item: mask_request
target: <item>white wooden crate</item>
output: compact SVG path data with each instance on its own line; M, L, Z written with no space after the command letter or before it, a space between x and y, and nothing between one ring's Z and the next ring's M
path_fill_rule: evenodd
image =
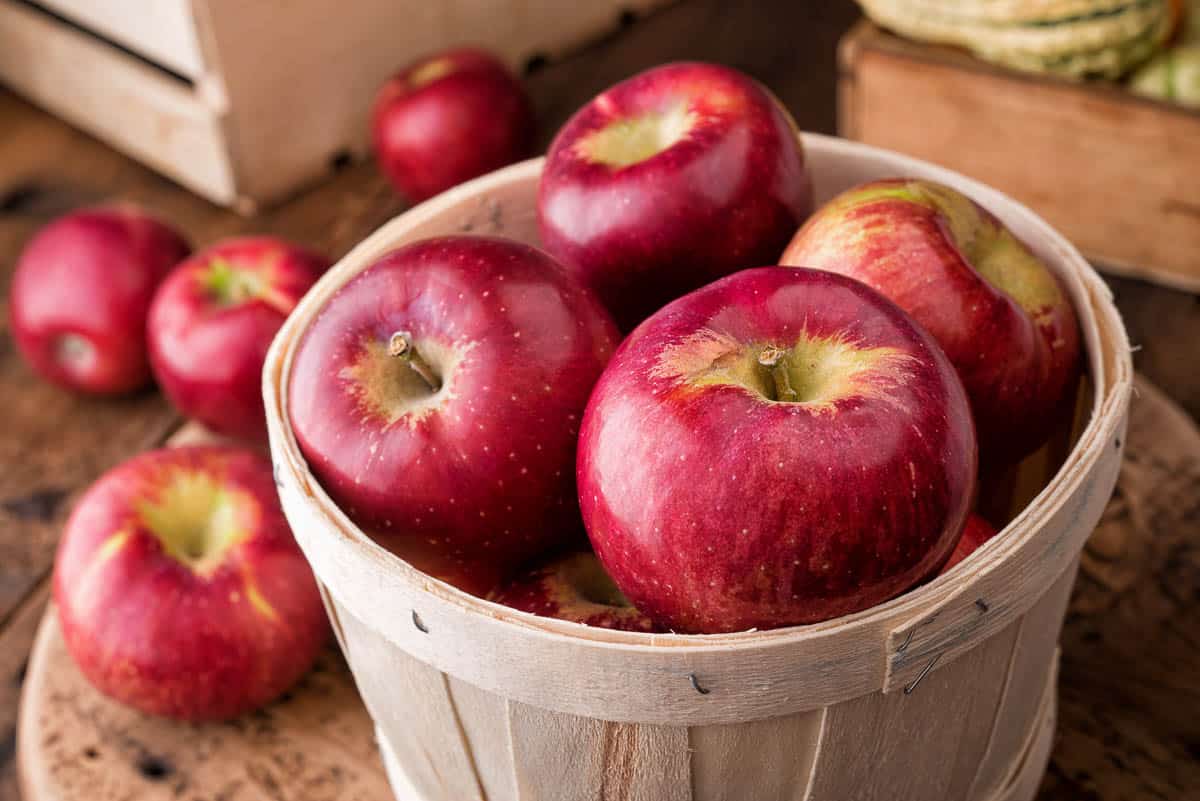
M557 56L617 26L622 14L644 12L668 0L442 0L421 3L414 0L252 0L0 0L0 82L211 200L248 213L324 175L336 160L364 155L368 146L368 117L375 91L390 74L420 55L459 43L492 48L517 68L534 55Z

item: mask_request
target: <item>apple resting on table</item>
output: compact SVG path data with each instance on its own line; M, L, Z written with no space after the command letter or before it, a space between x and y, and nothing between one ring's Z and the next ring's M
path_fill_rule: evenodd
M41 229L20 255L9 296L12 331L21 354L40 375L66 388L99 395L130 393L150 383L151 374L145 339L147 314L156 285L191 251L187 241L175 231L134 206L121 205L84 210L65 215Z
M487 574L477 584L487 586L521 564L581 534L574 480L577 432L590 391L618 341L613 323L592 293L549 256L535 248L500 238L454 236L419 241L384 255L336 291L308 328L296 350L288 391L288 413L298 442L313 472L329 495L355 522L421 568L419 554L430 553L451 572Z
M579 439L578 484L584 521L595 551L625 596L660 626L684 633L717 633L817 622L871 607L901 593L936 572L954 548L967 517L976 479L976 447L969 407L959 379L934 339L894 304L866 285L832 273L781 267L744 270L676 300L643 323L622 344L594 390Z
M284 241L267 237L229 239L194 255L175 270L157 290L150 310L147 334L153 371L165 394L183 414L196 419L215 432L253 442L266 442L266 429L261 376L267 350L280 326L308 289L330 265L325 258Z
M990 468L1017 460L1042 445L1069 410L1080 375L1079 330L1075 312L1063 286L1050 269L997 218L959 192L934 182L900 178L869 183L846 191L824 206L802 227L783 254L782 263L838 272L869 284L908 312L935 337L960 374L973 408L982 461Z
M638 632L660 632L651 620L636 609L621 593L593 553L578 552L551 559L521 574L491 594L490 600L522 611L597 627Z
M225 447L180 447L149 452L131 459L102 476L79 501L68 522L56 558L53 583L54 597L66 645L85 677L104 694L147 713L194 721L230 718L255 709L280 695L308 670L327 639L328 625L314 577L287 525L278 502L270 463L255 452Z
M654 68L606 90L577 112L562 128L549 149L539 185L538 212L541 235L547 249L595 289L625 332L668 301L735 270L773 263L791 235L812 210L812 186L794 121L769 91L748 76L727 67L702 63L677 63Z
M382 86L375 101L372 122L373 145L381 168L398 191L411 202L419 202L465 181L520 160L532 152L535 125L531 104L521 84L495 56L477 49L463 48L428 56L405 68Z

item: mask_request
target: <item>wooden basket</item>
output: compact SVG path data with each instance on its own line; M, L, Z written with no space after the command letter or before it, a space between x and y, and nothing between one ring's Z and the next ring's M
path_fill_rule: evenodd
M804 135L819 201L861 181L896 175L922 176L956 186L995 212L1041 255L1064 280L1080 316L1092 388L1076 442L1062 467L1000 535L948 575L877 608L825 623L781 630L705 636L653 635L608 631L533 616L480 600L421 573L370 540L331 502L308 471L286 419L287 378L299 336L332 293L381 254L411 240L454 232L496 233L536 244L535 191L542 161L528 161L454 189L393 220L353 250L316 285L282 329L268 356L263 385L284 510L319 579L334 627L377 728L389 769L402 801L506 801L603 799L770 801L876 799L891 801L1024 801L1032 797L1047 759L1053 708L1056 643L1082 546L1101 514L1117 476L1132 376L1127 337L1105 286L1071 245L1030 211L992 189L924 162L842 140Z
M616 27L624 15L645 11L667 0L591 0L582 4L557 0L355 0L305 0L291 3L271 0L0 0L0 82L216 203L249 213L330 172L333 166L367 152L369 108L381 83L409 60L446 46L469 43L492 47L516 67L535 56L553 57Z

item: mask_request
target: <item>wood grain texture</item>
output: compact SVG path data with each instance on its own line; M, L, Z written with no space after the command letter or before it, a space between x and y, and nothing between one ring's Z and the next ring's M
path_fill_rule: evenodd
M950 791L963 786L965 777L972 775L984 752L996 738L994 723L1005 702L1003 692L1013 650L1020 646L1020 620L943 669L931 672L904 692L866 696L831 707L825 713L824 732L807 801L924 801L937 798L988 799L1003 787L990 788L988 793ZM1033 689L1028 700L1036 709L1043 699L1052 651L1044 655L1042 681ZM1020 745L1006 749L1007 762L1013 767L1022 750ZM1033 721L1021 721L1016 735L1024 743Z
M1200 291L1200 114L1174 105L1146 100L1114 86L1036 79L992 67L955 50L904 41L865 22L855 28L843 45L842 134L854 139L935 160L1003 190L1034 208L1075 242L1085 254L1117 271L1194 291Z
M474 760L444 674L396 649L344 608L338 607L337 614L348 646L346 655L375 724L383 734L398 760L404 764L415 789L424 797L454 799L458 801L484 801L483 791L476 773Z
M1116 494L1082 558L1077 585L1063 633L1059 740L1042 796L1043 801L1111 801L1191 798L1200 786L1200 662L1200 471L1200 437L1194 421L1149 382L1139 382L1129 429L1129 445Z
M1010 754L1020 751L1036 718L1040 704L1039 692L1046 685L1058 639L1058 634L1075 578L1076 570L1074 564L1046 593L1042 600L1020 620L1013 650L1010 655L999 706L995 715L990 740L981 756L976 774L966 797L986 798L1009 784L1018 766L1013 764Z
M691 758L687 729L677 727L609 722L548 711L512 701L509 705L510 741L518 798L523 801L692 801Z
M457 712L467 747L472 756L477 776L486 801L518 801L517 780L514 767L509 728L509 705L505 700L452 677L448 677L447 681L452 701Z
M742 801L749 798L758 801L806 801L815 763L822 748L821 736L825 727L827 711L820 710L756 721L752 723L695 727L690 730L691 777L695 801Z

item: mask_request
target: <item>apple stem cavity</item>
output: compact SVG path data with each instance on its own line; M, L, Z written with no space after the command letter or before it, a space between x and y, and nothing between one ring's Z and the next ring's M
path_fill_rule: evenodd
M635 116L616 119L578 142L579 152L589 161L616 169L622 169L646 160L668 149L686 137L697 122L696 115L691 112L686 102L680 102L662 111L651 111Z
M179 471L169 477L158 496L142 502L138 508L139 516L148 529L159 541L167 554L199 575L208 575L222 564L226 552L244 539L248 532L244 521L255 503L242 492L225 486L208 474L188 471Z
M437 392L441 387L441 382L429 364L423 359L414 346L410 332L398 331L392 334L388 343L388 356L402 360L426 383L431 392Z
M206 286L219 303L226 306L237 305L256 298L263 294L264 282L257 273L236 267L230 262L222 258L214 258L209 265Z
M757 360L760 365L767 367L771 379L770 384L774 391L770 399L775 401L796 402L800 400L799 395L792 386L788 370L783 362L784 350L775 346L767 346L760 352Z

